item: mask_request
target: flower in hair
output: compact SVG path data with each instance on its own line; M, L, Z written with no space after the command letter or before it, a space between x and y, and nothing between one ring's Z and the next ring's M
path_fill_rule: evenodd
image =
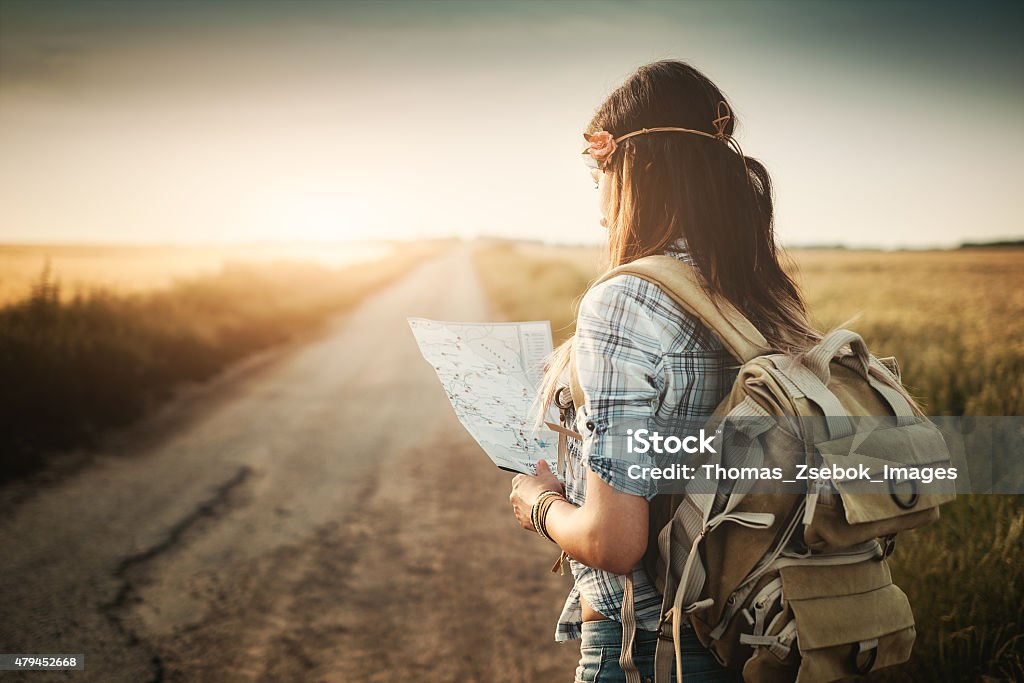
M602 166L606 160L613 154L616 148L616 142L613 136L608 131L599 131L592 134L583 134L589 144L588 153Z

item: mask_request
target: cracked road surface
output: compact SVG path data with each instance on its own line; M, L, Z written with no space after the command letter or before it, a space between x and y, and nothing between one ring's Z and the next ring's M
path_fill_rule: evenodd
M430 367L421 358L404 319L410 315L459 320L490 319L467 248L457 248L422 266L332 323L317 338L263 355L180 397L64 474L0 487L0 653L85 653L86 672L0 673L0 680L59 681L570 681L578 654L577 645L553 643L554 625L569 583L547 571L556 554L552 545L517 528L508 501L510 475L495 468L459 426Z

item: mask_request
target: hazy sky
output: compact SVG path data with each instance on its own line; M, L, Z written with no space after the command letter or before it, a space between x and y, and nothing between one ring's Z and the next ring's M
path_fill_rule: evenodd
M639 65L660 58L683 58L709 74L734 102L743 150L765 162L776 184L778 234L787 244L948 245L964 240L1024 236L1020 162L1024 155L1024 13L1020 3L746 2L401 2L60 2L0 0L0 241L169 242L336 239L489 234L572 242L601 240L596 193L580 160L581 131L602 99Z

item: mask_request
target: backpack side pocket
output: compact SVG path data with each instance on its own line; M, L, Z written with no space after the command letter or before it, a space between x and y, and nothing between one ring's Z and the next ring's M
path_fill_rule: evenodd
M880 668L902 663L909 659L916 634L913 615L906 594L892 582L888 566L884 561L871 560L848 565L826 566L794 565L780 568L784 603L792 613L801 660L797 681L830 681L852 676L863 675Z

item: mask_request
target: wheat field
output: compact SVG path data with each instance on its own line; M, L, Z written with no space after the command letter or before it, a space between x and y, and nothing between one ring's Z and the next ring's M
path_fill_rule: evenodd
M905 382L930 415L1024 415L1024 249L967 249L953 251L903 252L828 250L794 250L787 255L787 267L803 288L815 323L823 330L844 324L860 332L874 354L897 356ZM894 579L909 596L917 620L918 636L910 663L872 676L872 680L951 681L1024 680L1024 496L966 495L943 507L940 523L901 535L896 553L890 561ZM508 320L549 319L558 343L573 332L575 303L601 268L601 255L597 249L492 243L476 251L477 269L496 308Z

